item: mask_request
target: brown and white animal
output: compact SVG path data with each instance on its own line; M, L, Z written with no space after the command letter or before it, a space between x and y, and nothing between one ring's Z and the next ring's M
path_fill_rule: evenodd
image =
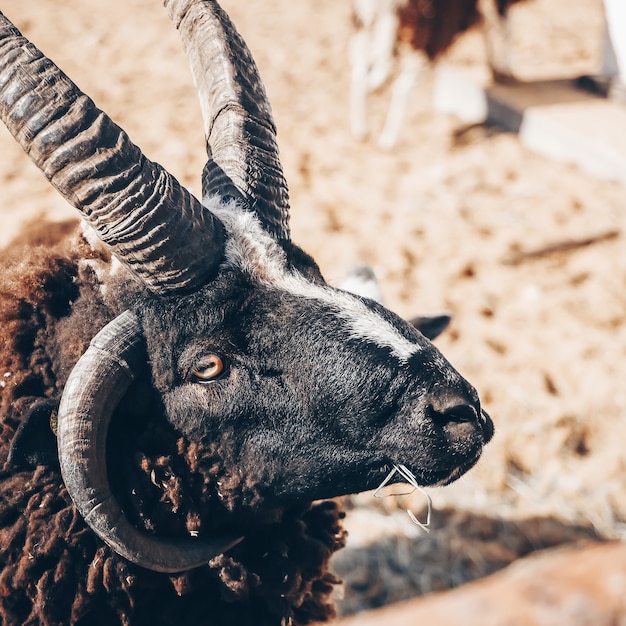
M315 261L290 240L287 186L280 162L270 105L249 50L216 0L163 0L180 33L201 101L208 158L202 177L203 199L198 201L161 166L147 159L119 127L0 13L0 117L37 166L83 218L85 228L68 239L65 228L45 233L36 247L19 244L4 252L0 274L1 373L0 398L0 624L21 625L302 624L332 616L330 593L336 580L328 569L328 559L342 544L341 513L334 503L313 501L376 487L396 463L408 467L420 485L446 484L474 466L494 431L475 390L419 331L376 302L327 285Z
M482 20L485 37L487 58L493 75L498 80L508 79L512 76L509 58L507 28L507 12L510 6L520 0L352 0L354 28L350 43L351 87L351 129L355 138L363 139L368 135L367 98L369 93L381 87L398 67L391 89L390 101L383 129L378 142L381 147L388 149L396 144L402 125L409 96L422 70L445 53L459 36Z

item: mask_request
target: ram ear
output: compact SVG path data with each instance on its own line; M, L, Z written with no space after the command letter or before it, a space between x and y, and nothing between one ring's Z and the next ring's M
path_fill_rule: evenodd
M369 265L363 264L355 267L347 274L338 287L353 294L371 299L383 304L383 295L378 283L377 278L372 268Z
M452 317L449 313L442 313L441 314L425 316L417 316L409 320L408 321L427 338L431 340L437 337L445 330L451 321Z
M59 404L58 399L45 399L35 403L21 422L10 444L8 459L9 463L19 469L33 469L41 464L55 469L59 469L59 464L55 431L56 427L56 417Z

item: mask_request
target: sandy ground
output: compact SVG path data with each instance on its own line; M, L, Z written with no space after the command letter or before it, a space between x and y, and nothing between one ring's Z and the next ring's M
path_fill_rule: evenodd
M454 313L453 325L437 342L444 353L478 389L498 431L479 466L453 487L431 491L435 507L453 506L497 519L555 515L567 522L584 522L606 535L620 536L626 533L626 385L626 189L617 183L599 180L571 165L555 162L527 151L515 136L489 128L461 129L456 119L433 111L429 79L415 92L405 130L397 149L386 154L372 142L356 143L349 134L349 73L347 54L350 26L348 1L226 0L222 2L253 51L273 104L282 159L291 191L293 239L315 256L328 279L336 282L355 264L367 262L377 269L389 307L406 316L444 310ZM202 129L196 98L177 36L157 0L69 0L3 3L2 10L132 136L150 158L160 162L197 193L204 159ZM570 77L599 68L602 1L536 0L514 11L513 66L522 78ZM0 244L7 242L25 221L44 214L58 218L72 213L1 127L0 132ZM615 230L619 235L602 243L515 264L508 262L512 253ZM447 61L464 66L483 66L484 54L481 36L472 32L454 47ZM372 107L372 127L379 128L388 95L376 95ZM356 500L360 506L372 502L369 496Z

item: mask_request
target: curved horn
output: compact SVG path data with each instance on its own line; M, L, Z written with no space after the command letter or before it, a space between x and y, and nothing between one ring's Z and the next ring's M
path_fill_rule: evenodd
M264 226L276 239L289 239L289 205L287 185L279 159L275 127L269 102L255 63L248 48L228 17L215 0L162 0L180 34L199 96L204 121L208 158L203 174L203 198L213 195L241 198L249 209L256 213Z
M207 282L215 272L223 254L223 225L208 211L161 166L148 160L121 129L72 83L70 79L35 47L0 12L0 117L25 151L67 201L78 209L116 256L130 268L148 288L157 293L194 290Z
M177 541L165 540L141 532L129 522L111 491L106 470L106 440L113 412L135 377L135 373L145 362L145 351L141 330L134 315L127 310L102 329L91 342L90 346L78 362L66 383L58 413L58 443L61 472L68 491L76 507L93 531L117 553L132 562L148 569L169 573L183 571L206 564L209 559L235 545L241 538L223 536L209 542L191 539Z

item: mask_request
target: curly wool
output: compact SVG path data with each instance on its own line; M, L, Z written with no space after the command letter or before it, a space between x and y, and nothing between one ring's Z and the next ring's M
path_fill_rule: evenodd
M48 225L46 233L43 226L33 231L34 245L29 246L23 235L3 251L0 288L0 316L3 332L3 346L0 350L0 425L0 463L6 461L8 443L24 412L34 398L49 398L57 396L71 368L83 352L95 328L104 324L114 314L104 303L94 287L93 272L88 262L105 262L108 258L103 252L94 250L80 237L75 235L68 240L64 238L70 224L75 231L75 222ZM73 308L80 295L80 304Z
M0 354L0 468L0 625L7 626L214 624L245 626L301 624L330 619L335 613L329 598L338 581L328 570L329 557L344 544L343 513L331 502L259 513L230 511L228 494L243 489L237 482L237 473L222 460L228 451L216 449L210 442L191 443L180 437L150 406L148 382L139 380L112 425L109 448L116 450L111 483L133 522L150 532L166 535L210 535L222 525L243 535L245 539L226 555L219 555L206 566L176 575L159 574L136 566L117 556L94 535L74 509L56 467L16 468L7 460L11 442L23 419L44 399L54 405L71 368L97 330L132 302L134 285L125 272L103 291L98 277L108 264L108 255L76 235L66 244L67 224L35 234L36 246L25 248L26 240L17 241L4 255L0 288L0 323L6 334Z
M334 503L322 503L304 510L284 512L279 520L250 529L244 541L227 555L219 555L206 566L177 575L168 575L151 572L125 562L103 545L86 526L71 503L57 473L41 467L33 472L0 473L2 504L0 516L0 540L4 565L0 575L0 615L3 626L40 625L130 625L191 624L256 625L305 624L334 617L329 597L337 580L328 570L328 558L344 543L340 522L342 515Z

